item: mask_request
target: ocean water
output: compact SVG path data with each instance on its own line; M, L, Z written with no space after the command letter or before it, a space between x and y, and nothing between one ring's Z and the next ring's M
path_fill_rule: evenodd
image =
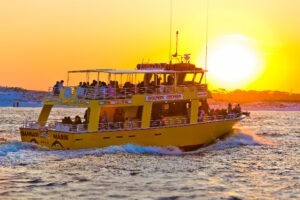
M101 149L94 149L70 151L53 151L33 144L21 143L18 130L24 119L36 119L41 108L0 108L0 199L155 199L159 200L180 199L300 199L300 111L253 111L250 117L236 125L231 136L212 145L193 152L185 153L174 147L163 148L155 147L144 147L131 144L120 146L113 146ZM51 118L58 118L63 115L75 116L80 110L57 108Z

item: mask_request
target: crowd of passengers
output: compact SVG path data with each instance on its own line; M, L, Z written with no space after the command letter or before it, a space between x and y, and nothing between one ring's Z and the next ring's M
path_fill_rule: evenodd
M210 109L206 101L202 101L202 107L201 105L198 109L198 122L202 122L204 119L205 115L210 117L212 119L217 119L219 115L220 116L224 118L229 117L236 116L240 116L241 114L242 113L240 104L238 104L233 108L231 103L229 103L227 109Z
M99 129L111 129L124 128L125 116L124 110L120 108L117 108L114 113L113 117L113 121L109 121L109 119L106 111L103 111L99 119ZM79 115L76 115L73 122L72 118L70 116L64 117L62 120L62 124L69 125L70 125L75 128L77 125L81 124L85 125L83 127L87 128L89 120L90 110L91 109L87 109L85 112L84 117L84 121L82 121Z
M203 101L202 104L203 105L198 108L198 122L203 122L205 117L205 116L209 116L208 120L213 120L218 119L218 116L221 116L223 118L227 118L233 116L240 116L241 112L241 108L239 104L238 104L233 108L231 104L228 104L228 108L226 109L210 109L206 101ZM101 114L99 120L99 130L108 129L122 129L124 128L125 118L125 114L123 109L119 108L117 108L114 113L113 116L113 120L111 121L110 122L106 111L104 110ZM80 116L75 116L74 122L69 116L62 119L62 124L73 125L71 126L75 127L79 124L83 124L85 128L87 128L90 110L88 108L85 112L84 117L84 121L81 120ZM150 125L151 127L160 126L165 126L166 124L164 115L160 114L155 120L152 120ZM190 115L190 111L188 108L187 113L187 119L189 119ZM125 120L130 121L129 117Z
M62 124L70 126L71 128L75 130L78 127L76 126L82 124L85 129L86 129L88 125L88 121L89 117L90 109L86 109L84 116L84 121L82 121L81 117L78 115L75 116L74 120L69 116L64 117L62 120Z
M137 84L136 86L132 83L128 81L124 83L123 87L120 87L118 81L110 81L108 85L105 81L99 81L93 80L92 83L88 82L79 82L78 87L83 89L83 94L81 95L87 95L89 89L98 89L98 90L102 95L104 97L125 96L123 95L129 96L133 94L140 93L140 94L149 93L154 93L160 86L161 85L172 86L174 83L174 76L172 75L168 75L167 80L166 82L162 83L161 82L161 78L156 75L155 76L155 80L157 81L152 81L148 84L147 84L143 81ZM58 96L63 86L64 81L62 79L61 81L57 81L55 85L53 87L53 94L54 96ZM91 90L94 91L96 90Z

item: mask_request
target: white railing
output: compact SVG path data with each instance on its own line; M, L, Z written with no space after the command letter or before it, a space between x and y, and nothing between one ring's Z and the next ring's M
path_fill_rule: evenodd
M80 87L68 87L70 86L65 87L60 91L52 87L48 88L49 94L48 92L47 98L50 99L57 100L60 96L64 98L70 98L74 97L80 99L112 99L127 98L131 98L135 94L169 94L177 92L192 91L198 92L201 91L207 91L207 85L205 84L198 85L186 86L185 85L179 86L160 85L158 86L147 86L143 87L133 86L129 88L115 88L108 86L103 86L98 88L96 87L90 87L86 88Z
M39 122L35 121L25 121L22 127L24 128L37 129L43 129L57 131L75 133L83 133L88 131L88 124L68 124L60 122L52 122L46 123L43 127ZM131 120L133 121L117 122L103 122L98 124L98 131L101 132L121 130L132 130L141 129L141 121ZM176 118L168 117L164 117L166 118L155 120L150 120L150 128L168 127L181 126L190 125L188 117L174 117ZM231 113L226 115L212 115L214 116L205 115L202 120L198 120L197 124L213 122L220 121L225 121L229 120L238 119L242 114Z

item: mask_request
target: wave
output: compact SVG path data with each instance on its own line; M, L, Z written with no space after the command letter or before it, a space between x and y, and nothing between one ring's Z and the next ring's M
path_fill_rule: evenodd
M114 154L121 153L138 154L161 155L177 155L196 154L210 151L214 151L243 146L272 145L276 145L273 141L260 137L254 133L250 131L242 129L235 129L234 132L223 140L218 140L213 144L209 146L195 150L197 151L185 152L181 151L179 148L171 146L170 147L142 146L131 144L124 145L120 146L111 146L104 148L92 149L70 150L53 150L33 144L29 143L25 143L18 141L11 141L6 143L0 144L0 164L5 166L10 165L23 165L32 164L38 162L52 160L63 160L75 158L79 158L85 156L91 155L96 156L106 154Z
M240 128L238 127L234 129L232 133L222 140L218 140L213 144L204 148L202 148L192 152L187 152L190 153L198 153L205 152L209 151L222 150L230 148L234 148L244 146L258 146L263 145L272 146L277 145L275 142L269 139L260 137L255 133L250 130L244 128Z

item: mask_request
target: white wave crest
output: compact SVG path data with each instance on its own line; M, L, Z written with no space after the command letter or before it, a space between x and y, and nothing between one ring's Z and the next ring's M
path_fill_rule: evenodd
M216 143L206 147L205 148L201 148L195 151L187 152L182 152L179 148L171 146L163 148L164 147L150 146L141 146L132 144L128 144L120 146L111 146L104 148L91 149L71 150L51 150L34 144L28 143L23 143L18 141L14 141L6 143L0 145L0 165L11 165L30 164L38 162L44 160L64 160L74 158L79 158L85 156L92 155L97 156L97 155L121 153L138 154L161 155L172 155L195 154L203 152L220 150L237 147L244 146L269 145L275 145L274 142L258 136L254 133L250 131L244 130L236 129L234 133L223 140L218 140Z

